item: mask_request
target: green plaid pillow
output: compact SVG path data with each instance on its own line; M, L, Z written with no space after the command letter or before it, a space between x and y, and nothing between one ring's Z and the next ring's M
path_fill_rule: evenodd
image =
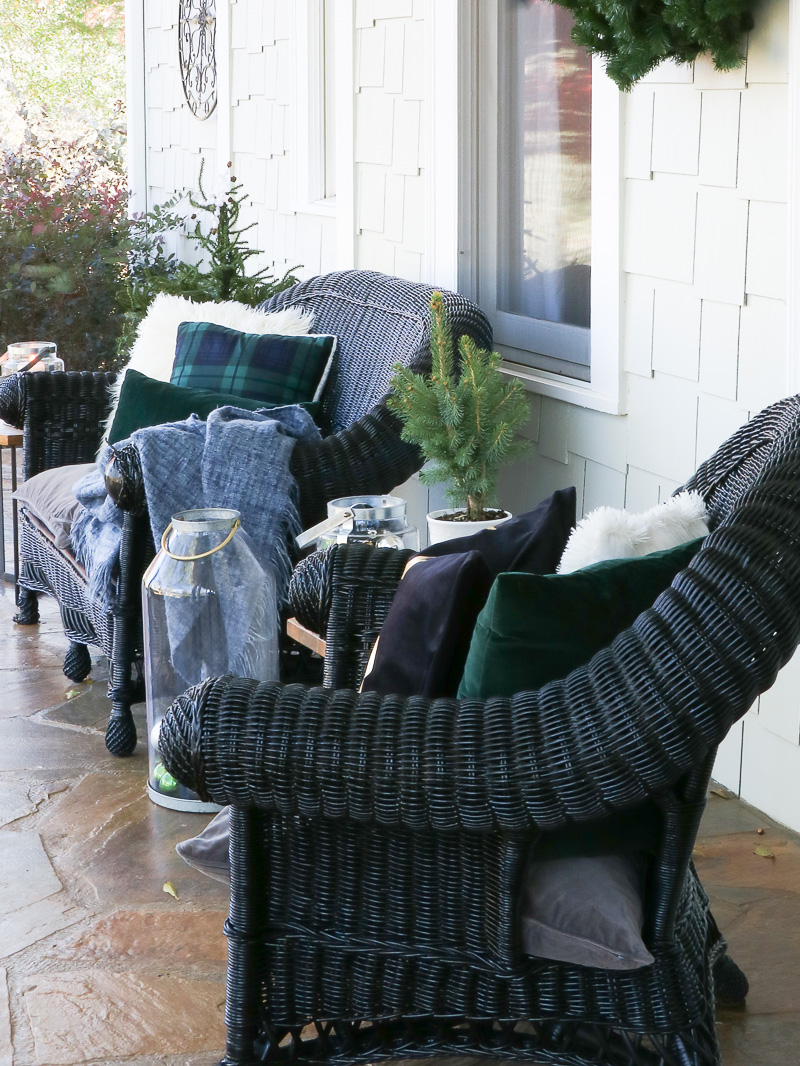
M178 325L176 353L170 380L172 384L282 405L310 402L319 399L326 380L337 339L329 335L312 335L290 336L270 334L262 335L245 333L226 327L204 322L185 322Z

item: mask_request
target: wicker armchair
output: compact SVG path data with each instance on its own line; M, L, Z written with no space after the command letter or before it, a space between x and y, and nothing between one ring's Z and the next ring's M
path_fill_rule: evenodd
M687 483L705 497L713 530L692 562L632 627L564 680L508 698L432 701L231 678L212 679L179 697L161 727L161 752L172 773L202 795L232 806L226 1064L297 1060L355 1062L440 1054L516 1057L569 1066L712 1066L719 1063L711 970L724 948L690 859L717 745L792 655L800 639L800 512L796 504L800 463L800 396L764 411L734 435ZM540 833L563 833L646 806L660 815L660 828L649 858L644 937L656 962L634 972L589 969L522 955L517 924L521 879L528 851ZM365 638L395 579L399 561L373 551L366 580L363 551L338 548L332 558L328 656L345 657L341 676L358 677ZM351 636L347 637L340 601L347 604Z
M400 440L398 423L383 402L392 366L397 361L425 370L429 365L429 304L432 287L365 271L343 271L302 282L264 304L265 311L298 305L315 313L313 330L337 335L337 354L322 399L323 440L295 446L290 466L300 488L300 513L307 526L325 517L327 500L347 494L388 492L421 467L419 451ZM65 674L74 681L84 680L92 666L87 645L99 646L109 658L111 711L105 743L115 756L130 755L137 741L130 705L138 693L131 668L142 660L140 580L153 551L138 455L133 446L119 450L106 476L109 490L125 514L119 580L112 611L105 611L88 597L86 574L70 553L58 550L45 527L23 509L20 516L21 565L18 622L26 624L38 622L37 593L55 594L70 644L65 661ZM18 374L0 384L0 418L24 430L24 474L26 478L51 467L94 460L109 407L108 389L115 375L96 373ZM445 299L455 331L472 335L482 346L491 346L491 328L482 312L462 296L446 292Z

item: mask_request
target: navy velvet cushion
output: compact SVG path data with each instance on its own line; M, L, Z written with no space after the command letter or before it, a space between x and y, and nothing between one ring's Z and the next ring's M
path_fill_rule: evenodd
M576 488L570 487L555 492L531 511L516 517L492 529L482 531L473 535L442 542L426 549L423 554L427 557L438 557L468 551L479 551L484 558L493 576L508 571L546 574L555 572L570 534L576 523Z
M432 698L455 695L462 675L475 623L491 589L493 578L487 565L479 552L470 552L433 559L423 559L409 569L401 581L382 629L376 651L374 668L364 679L362 690L408 696L421 695Z
M408 569L395 594L375 650L373 670L365 677L362 690L385 694L420 695L432 698L455 697L464 669L475 623L497 575L508 569L527 569L538 574L554 572L576 520L576 493L573 487L554 493L533 510L493 529L438 545L423 552L424 558Z

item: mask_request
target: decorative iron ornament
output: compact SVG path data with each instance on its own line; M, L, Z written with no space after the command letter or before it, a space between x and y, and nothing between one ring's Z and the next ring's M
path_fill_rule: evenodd
M216 33L216 0L180 0L178 29L180 70L185 98L193 114L201 121L207 119L213 112L217 103L217 87L215 45Z

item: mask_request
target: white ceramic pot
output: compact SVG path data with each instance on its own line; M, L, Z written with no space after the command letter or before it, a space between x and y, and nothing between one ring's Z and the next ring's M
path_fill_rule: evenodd
M441 516L453 513L461 508L439 509L427 514L427 520L430 545L471 535L486 529L491 529L509 520L514 516L509 512L505 511L505 517L492 519L484 521L455 521L442 520Z

